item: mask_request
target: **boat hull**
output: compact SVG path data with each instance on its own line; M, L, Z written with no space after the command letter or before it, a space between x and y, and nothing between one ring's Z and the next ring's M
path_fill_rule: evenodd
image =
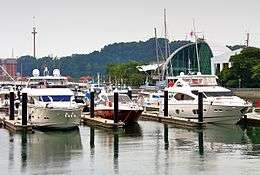
M216 105L204 104L203 107L203 117L205 122L210 123L232 124L236 124L239 120L247 111L248 107L244 106L226 106ZM198 105L192 104L186 104L188 105L180 104L182 105L174 104L169 104L169 115L185 118L192 119L198 119L197 108L198 110Z
M123 122L127 124L129 123L133 123L137 122L143 111L144 110L120 110L119 108L118 117L118 121L119 121ZM99 117L111 120L114 120L114 110L112 109L96 109L95 112L95 116L99 116Z
M55 108L35 107L29 107L29 119L32 123L34 127L41 129L47 129L62 130L78 128L76 127L80 124L81 110L79 109L73 109Z

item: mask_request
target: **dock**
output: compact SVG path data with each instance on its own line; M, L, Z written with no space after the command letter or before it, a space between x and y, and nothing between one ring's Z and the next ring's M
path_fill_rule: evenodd
M22 120L18 118L13 119L15 120L10 120L9 121L8 116L6 116L2 115L1 117L0 115L0 123L7 129L14 131L32 131L33 127L32 125L28 123L27 125L22 125Z
M100 127L110 129L122 128L124 125L124 123L122 122L114 123L114 120L105 119L100 117L95 117L91 118L90 115L85 114L81 116L82 122L84 124L90 126Z
M206 127L206 123L204 122L200 122L197 120L193 119L179 118L181 117L170 116L166 117L162 115L159 115L159 113L152 112L154 113L143 112L141 118L141 119L145 120L158 121L156 122L167 123L177 125L183 127L187 127L191 128L196 127Z

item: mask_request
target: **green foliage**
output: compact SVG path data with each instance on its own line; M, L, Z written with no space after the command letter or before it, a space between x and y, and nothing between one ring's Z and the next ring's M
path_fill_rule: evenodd
M106 73L106 67L108 64L119 63L125 63L131 60L141 62L147 62L156 61L155 39L152 38L146 41L133 42L121 43L116 43L106 46L99 51L95 51L91 53L87 54L74 54L71 56L63 57L58 59L58 58L45 57L36 59L30 56L23 56L18 59L17 72L21 72L21 66L23 75L30 76L33 69L38 68L42 72L46 64L51 72L54 68L60 68L62 75L68 75L74 78L78 78L82 76L89 75L96 75L97 72L104 74ZM181 46L187 44L189 41L175 41L169 44L172 52ZM160 48L160 54L161 56L164 49L164 39L159 37L158 41Z
M255 87L260 87L260 49L258 48L249 47L244 49L243 49L241 53L237 55L235 55L231 57L232 67L228 69L224 69L220 74L220 78L223 85L230 87L238 87L239 85L239 78L241 82L241 87L250 87L248 88Z
M122 83L127 85L138 86L144 84L145 79L145 75L137 70L136 66L143 65L139 62L134 61L130 61L126 63L109 64L107 67L107 71L108 75L110 78L111 82L115 84Z

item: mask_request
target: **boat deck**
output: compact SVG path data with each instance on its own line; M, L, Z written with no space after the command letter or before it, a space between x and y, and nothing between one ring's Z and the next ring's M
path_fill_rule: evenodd
M82 123L87 125L99 127L112 129L117 128L121 128L125 125L124 124L123 122L116 123L115 124L113 120L103 119L105 118L97 117L91 118L90 115L86 114L84 114L83 116L82 114L81 120L82 118Z

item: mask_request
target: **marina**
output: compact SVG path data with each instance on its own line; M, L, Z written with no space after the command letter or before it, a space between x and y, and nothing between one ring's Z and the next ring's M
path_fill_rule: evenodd
M66 132L47 132L35 131L35 133L19 134L0 128L0 135L1 139L0 146L1 161L0 166L3 174L31 174L35 173L40 174L137 174L170 174L174 173L181 174L201 174L224 174L253 172L257 175L260 171L258 167L259 161L259 128L254 128L242 129L238 126L232 126L210 125L204 130L190 130L148 121L139 121L137 125L127 127L123 130L119 131L110 131L82 126L77 130Z
M239 174L243 175L260 174L260 36L257 32L260 26L256 20L259 5L257 2L219 1L188 2L174 0L152 1L148 3L143 0L107 1L74 1L30 0L22 2L3 2L0 7L1 24L0 73L0 174L29 175L69 175L73 174L108 175L205 175Z

